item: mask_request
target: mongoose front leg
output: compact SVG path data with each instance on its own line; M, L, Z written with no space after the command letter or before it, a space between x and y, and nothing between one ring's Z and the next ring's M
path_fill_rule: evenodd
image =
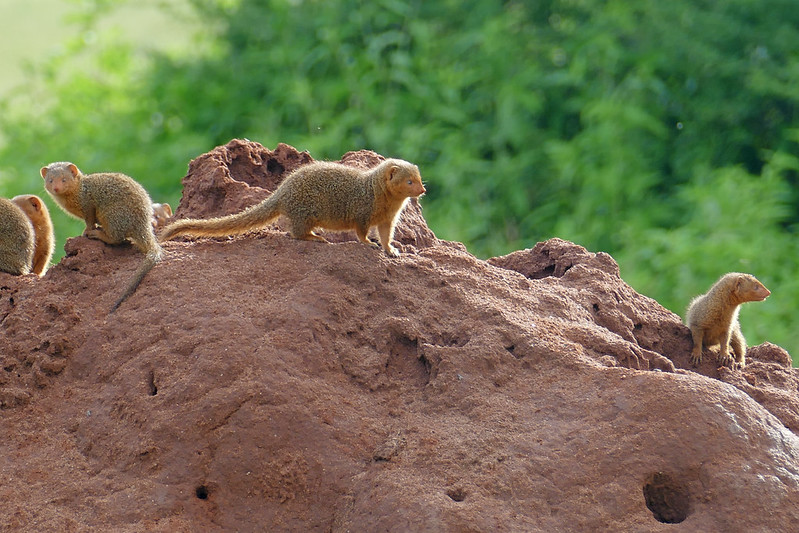
M732 368L742 369L745 365L746 342L742 334L738 331L734 330L731 336L730 343L731 346L735 355L735 361Z
M383 248L389 257L398 257L399 253L395 247L391 244L391 240L393 232L391 223L387 223L385 224L379 224L377 227L379 238Z
M94 231L97 226L96 211L94 208L84 209L84 218L86 226L83 235L90 238L95 238L89 236L90 232Z
M701 363L702 359L702 355L703 343L704 332L701 328L697 327L693 327L691 330L693 342L693 348L691 356L691 362L693 366L697 366Z
M728 334L723 338L721 343L717 360L719 365L724 366L732 366L733 359L729 352L730 352L730 335Z

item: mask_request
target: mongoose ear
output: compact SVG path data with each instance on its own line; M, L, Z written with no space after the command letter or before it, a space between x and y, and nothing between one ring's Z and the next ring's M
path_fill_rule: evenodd
M396 165L392 165L388 170L387 174L389 179L393 180L396 174L400 167Z
M164 210L167 214L168 217L172 217L173 216L173 212L171 207L170 204L166 203L164 203L163 206Z
M48 171L48 167L45 166L40 169L40 173L42 177L42 178L46 178L47 173Z
M35 196L29 196L28 201L31 205L36 211L41 211L42 207L42 206L41 202L39 198Z
M77 176L79 173L79 171L75 164L70 163L68 166L68 168L73 177Z

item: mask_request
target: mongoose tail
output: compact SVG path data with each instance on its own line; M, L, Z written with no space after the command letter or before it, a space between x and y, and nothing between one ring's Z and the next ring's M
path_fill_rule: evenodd
M240 212L226 216L207 219L186 219L175 221L164 228L158 235L158 241L164 242L181 235L188 235L202 237L219 237L240 234L265 227L280 215L278 207L278 197L275 193L267 199Z
M118 299L110 309L109 314L117 310L122 303L130 296L134 293L147 273L162 259L162 255L160 246L145 253L145 257L132 279L129 283L125 291Z

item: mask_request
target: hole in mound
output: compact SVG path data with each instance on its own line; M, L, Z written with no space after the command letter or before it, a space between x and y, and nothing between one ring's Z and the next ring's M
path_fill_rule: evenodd
M202 500L206 500L208 498L209 494L208 488L204 485L200 485L195 489L195 493L197 498Z
M390 354L386 364L386 369L387 373L391 378L415 384L423 388L430 381L432 366L429 360L424 357L419 357L418 339L412 339L403 335L399 335L395 340L395 342L390 349Z
M689 513L689 495L685 486L668 473L660 472L651 473L643 487L643 492L647 508L652 512L655 519L660 522L673 524L680 523L686 519Z
M285 171L285 167L279 163L276 159L268 159L266 167L268 172L275 174L281 174Z
M157 395L158 389L156 383L155 385L155 380L154 371L150 371L148 378L148 392L150 396L154 396Z
M550 264L536 272L531 273L528 277L531 279L542 279L548 277L555 276L555 264Z
M461 488L454 488L447 491L446 493L449 498L456 502L460 502L464 501L467 495L466 491Z
M597 303L593 303L595 304L592 304L593 311L596 313L599 312L600 307L599 306Z

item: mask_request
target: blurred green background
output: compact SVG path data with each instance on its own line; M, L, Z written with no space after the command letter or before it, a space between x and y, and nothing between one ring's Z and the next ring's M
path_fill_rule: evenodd
M767 7L751 0L527 1L278 0L82 1L33 0L0 8L0 20L13 21L1 39L4 78L0 90L0 196L44 192L38 168L54 160L71 160L86 172L121 171L141 181L155 200L177 204L189 160L235 137L248 138L271 148L283 141L320 159L337 159L347 151L365 148L418 163L429 188L423 203L427 221L440 238L462 241L481 258L508 253L556 236L614 256L627 283L682 316L689 301L729 270L754 273L774 292L767 301L743 306L741 324L750 346L767 340L785 346L799 362L799 341L792 333L799 302L797 226L799 219L799 48L795 47L799 16L794 0L773 0ZM66 218L47 197L57 228L60 256L64 239L82 232L82 223Z

